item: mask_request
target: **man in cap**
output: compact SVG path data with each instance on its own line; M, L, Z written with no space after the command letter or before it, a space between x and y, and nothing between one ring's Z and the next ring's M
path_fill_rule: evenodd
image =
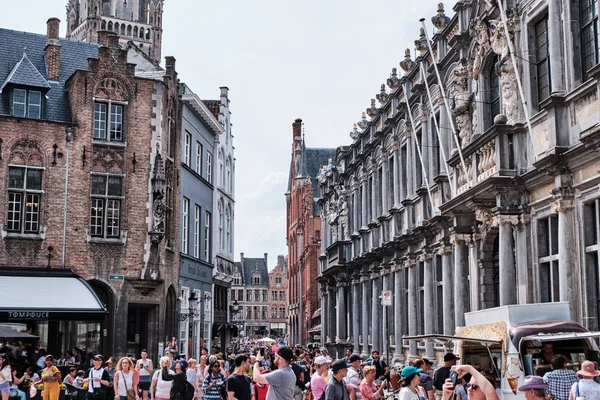
M443 393L443 386L445 382L449 377L452 368L460 358L453 353L449 352L444 355L444 362L443 366L437 369L434 375L433 381L433 385L435 389L435 400L441 400Z
M316 356L313 364L315 371L311 378L310 386L314 399L319 400L324 392L326 384L327 383L325 379L327 375L329 367L329 364L326 358L322 356Z
M332 378L327 384L325 390L325 400L349 400L349 395L348 391L345 386L343 380L346 377L348 370L346 362L342 360L338 360L333 363L331 367L333 374Z
M267 374L261 374L259 365L263 358L260 352L257 352L256 361L254 368L253 380L257 383L270 385L266 396L266 400L293 400L296 381L296 376L290 366L293 359L293 352L291 348L286 347L279 348L273 363L277 366L276 370Z
M371 358L367 360L368 365L375 366L376 370L376 383L380 383L388 377L389 369L387 365L384 361L380 359L380 354L378 350L373 350L371 354Z
M88 370L86 379L84 379L84 383L88 383L88 387L87 400L97 400L106 398L107 389L110 379L108 372L102 365L104 359L102 355L98 354L93 357L93 367Z
M549 388L548 384L544 382L543 378L538 376L526 376L523 385L518 388L518 391L525 392L525 396L527 400L546 400L546 392Z
M346 376L343 381L348 389L350 400L361 400L362 398L360 391L360 386L361 380L358 372L360 368L362 361L361 357L357 353L350 355L347 357L349 365L348 371Z

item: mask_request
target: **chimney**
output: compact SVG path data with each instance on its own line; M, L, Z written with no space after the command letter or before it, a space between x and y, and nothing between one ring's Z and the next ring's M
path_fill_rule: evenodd
M118 41L119 39L117 34L111 31L105 30L100 30L97 32L98 38L98 44L102 46L115 49L115 48L119 48L119 43Z
M174 77L175 73L175 69L176 59L172 56L166 56L165 59L166 75L172 77Z
M264 253L264 257L265 263L268 267L268 253Z
M60 47L59 37L60 19L56 18L50 18L47 22L47 34L45 52L45 58L48 80L53 81L58 81L60 76Z
M294 142L297 141L301 141L302 137L302 119L299 118L294 121L293 125L293 138Z
M243 264L244 258L244 254L242 251L240 254L240 259Z

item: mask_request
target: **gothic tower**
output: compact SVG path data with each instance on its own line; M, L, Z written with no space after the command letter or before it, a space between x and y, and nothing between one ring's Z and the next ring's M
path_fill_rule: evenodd
M131 41L155 61L160 62L161 54L162 28L162 16L164 0L68 0L67 7L67 38L93 42L97 42L97 30L111 30L119 35L120 44L124 45Z

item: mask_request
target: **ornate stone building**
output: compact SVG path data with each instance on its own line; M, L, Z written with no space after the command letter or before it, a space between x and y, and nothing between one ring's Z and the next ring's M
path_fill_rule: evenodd
M321 240L321 220L316 202L319 196L319 190L317 185L316 176L321 166L335 155L335 149L311 148L306 148L302 131L302 119L296 119L292 126L293 137L292 146L292 156L289 174L288 190L286 194L287 212L287 233L289 280L289 307L290 329L289 343L293 344L308 343L309 331L313 328L311 324L312 316L320 307L319 303L318 286L316 281L319 271L318 257Z
M138 353L144 347L156 358L161 342L176 334L176 304L179 273L179 180L181 111L174 58L166 57L166 69L156 68L151 61L137 65L128 63L128 51L120 47L118 37L112 32L99 30L96 44L59 39L59 19L50 18L47 36L0 29L0 155L0 185L6 189L0 200L0 213L3 219L0 247L0 266L14 267L13 276L26 267L44 267L38 274L41 280L47 268L69 268L88 283L108 312L98 321L88 321L91 315L72 313L81 300L78 292L63 291L58 279L49 284L70 315L41 312L41 319L18 321L31 325L54 354L77 346L88 352L119 355ZM37 279L34 275L23 287L23 303L29 297ZM33 306L42 309L47 306L45 300Z
M322 341L340 355L349 345L367 355L373 349L398 360L423 353L434 358L434 348L401 338L406 335L439 333L454 334L456 327L464 325L464 312L511 304L568 301L572 318L593 330L598 329L600 201L597 147L600 142L598 90L598 14L597 4L584 1L506 1L506 26L497 2L466 0L455 3L453 16L446 16L442 3L433 19L434 33L429 40L423 28L415 43L416 57L413 62L409 49L400 63L400 76L395 67L350 135L353 143L338 148L334 161L323 167L319 176L322 234L320 281L323 306ZM386 312L380 301L382 290L392 290L394 298Z
M161 62L162 32L162 19L164 0L132 0L128 1L116 0L68 0L67 7L67 38L91 42L97 42L97 31L102 30L109 30L118 35L120 44L123 46L129 42L134 44L153 60L157 62Z

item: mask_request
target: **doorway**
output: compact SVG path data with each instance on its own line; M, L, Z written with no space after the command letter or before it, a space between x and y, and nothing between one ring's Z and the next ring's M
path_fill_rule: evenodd
M148 349L148 336L149 310L148 306L130 305L128 306L127 323L127 354L132 354L139 355L142 349Z

